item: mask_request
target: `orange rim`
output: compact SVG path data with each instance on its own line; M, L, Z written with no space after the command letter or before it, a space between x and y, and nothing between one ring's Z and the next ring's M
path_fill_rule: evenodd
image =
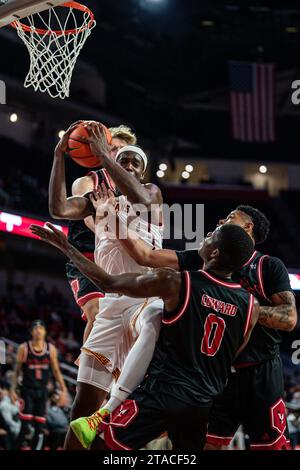
M88 13L90 17L90 20L88 24L80 28L76 29L72 29L64 31L60 30L54 30L48 29L50 30L40 29L34 29L34 32L40 35L49 35L54 34L58 36L65 35L78 34L85 30L90 28L94 22L94 15L92 11L86 6L74 1L70 1L61 5L57 5L55 8L61 7L72 8L83 12L84 13ZM11 27L17 28L17 24L19 24L25 32L32 32L33 28L19 21L15 21L11 23Z

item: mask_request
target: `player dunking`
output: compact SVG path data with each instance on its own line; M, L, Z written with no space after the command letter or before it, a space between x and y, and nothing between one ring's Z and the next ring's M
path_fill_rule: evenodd
M50 229L33 226L32 231L47 242L57 247L70 258L81 271L106 292L117 292L127 296L143 297L160 296L164 301L163 325L154 355L142 385L104 422L99 412L90 417L77 420L77 435L86 447L95 436L95 427L100 423L104 431L106 444L109 448L127 450L138 449L167 430L175 450L184 449L200 450L204 446L209 412L214 397L223 390L234 358L245 345L258 318L258 303L251 294L230 279L230 273L243 265L253 252L253 242L242 228L230 225L218 228L200 244L199 254L204 259L204 269L198 272L179 273L173 270L163 269L143 274L110 275L82 256L67 240L63 233L48 223Z
M64 396L67 391L64 380L61 374L57 357L57 352L56 347L46 341L46 327L42 320L35 320L31 326L31 340L20 345L18 349L15 370L11 389L12 395L15 395L18 385L19 375L23 377L21 389L21 406L20 417L22 424L20 433L17 442L17 449L21 448L27 434L29 430L27 425L32 424L35 431L31 446L32 449L41 450L43 442L43 428L45 424L46 403L48 396L47 386L51 371L59 385Z
M250 438L251 448L258 450L289 448L288 433L285 413L283 375L279 351L280 335L278 330L291 331L297 323L297 312L294 298L286 268L278 258L268 256L256 251L242 269L234 273L233 279L240 283L250 292L254 294L261 303L259 321L247 346L235 362L235 372L230 375L227 386L222 395L217 398L211 412L206 448L216 450L229 444L238 427L241 423ZM179 270L199 270L203 262L196 255L196 250L177 252L170 250L150 251L133 233L125 240L121 240L135 260L143 265L154 267L168 266ZM240 205L224 219L220 220L219 225L235 224L243 228L250 236L256 244L262 243L267 237L269 230L269 223L264 214L252 207Z
M66 263L66 273L68 281L71 287L76 301L83 313L82 318L87 321L82 341L86 341L92 327L96 314L99 313L99 299L103 297L103 293L98 289L86 278L81 274L71 262ZM59 195L55 192L57 188L54 185L56 174L57 164L56 160L63 159L67 151L68 138L74 126L73 124L63 137L55 149L53 166L49 189L49 205L50 215L58 219L68 219L68 205L73 203L71 198L67 199L66 183L64 177L61 181L61 189ZM68 239L77 249L93 261L95 245L94 224L93 216L89 216L84 220L73 220L69 221L68 232ZM72 198L83 197L95 189L98 185L104 182L112 189L113 183L105 170L97 170L92 172L88 175L75 180L72 186ZM110 153L111 157L114 158L119 149L127 145L136 145L136 137L128 127L121 125L120 127L110 128L112 139L112 147Z
M141 354L148 356L145 360L145 370L151 359L158 334L159 324L157 317L162 309L162 305L147 300L143 302L130 299L124 304L124 298L120 299L112 297L101 301L102 306L100 314L84 347L86 352L82 354L79 367L77 392L72 411L72 418L89 414L99 407L110 389L112 381L112 373L117 374L137 335L140 334L149 339L146 343L148 347L141 350ZM103 139L101 140L100 129L96 126L91 125L87 127L91 137L82 141L90 143L92 153L104 156L103 166L105 167L122 194L126 194L130 203L142 203L150 212L152 204L159 206L162 202L161 192L155 185L149 184L142 185L140 181L143 176L147 162L144 152L138 148L130 147L118 152L116 163L109 155L109 148L103 148ZM69 218L80 219L96 213L92 201L94 200L80 197L68 199L65 206L67 210ZM116 239L114 254L115 254L113 266L109 269L120 269L123 261L123 269L132 268L132 262L124 250L120 250L120 245ZM130 314L136 313L135 325L136 329L124 338L122 334L123 325L120 317L121 313L120 309L127 309L128 315L126 319L130 320ZM64 162L60 160L55 162L51 185L54 194L60 190L59 180L64 177ZM154 228L146 222L147 229L141 231L149 240L152 246L154 238L157 243L161 242L161 235L158 227ZM103 257L101 263L109 262L111 246L102 238L102 242L107 248L97 250L99 257L106 254L107 262ZM78 448L78 443L73 439L73 435L69 431L65 448L74 449ZM154 311L155 315L144 315L146 311ZM134 348L139 348L139 341L135 342ZM114 324L111 315L116 312ZM103 322L107 325L102 333ZM118 344L123 350L117 350ZM146 224L141 221L141 226ZM135 269L139 269L135 263ZM97 330L97 334L91 334ZM113 304L115 308L110 308Z

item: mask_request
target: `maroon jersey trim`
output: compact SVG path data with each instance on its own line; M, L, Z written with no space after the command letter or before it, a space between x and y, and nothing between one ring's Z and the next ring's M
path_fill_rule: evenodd
M90 171L92 172L89 172L87 176L91 176L93 179L94 186L93 190L95 191L97 188L99 184L99 180L98 175L95 171Z
M269 257L268 255L264 255L259 259L258 266L258 278L261 291L263 296L268 302L272 303L270 299L267 297L264 289L264 285L263 278L262 269L263 261Z
M241 288L241 285L239 284L231 283L223 281L220 280L216 278L207 272L202 270L199 270L201 273L207 277L212 281L220 285L231 288L238 289L236 288Z
M254 251L252 255L248 261L241 267L244 267L246 266L254 259L258 252L256 251Z
M101 172L105 179L109 189L112 189L110 190L115 191L116 187L113 181L108 173L106 169L102 169Z
M32 354L36 356L40 356L45 355L48 349L47 342L44 343L44 347L43 347L42 351L38 352L37 353L34 349L31 341L29 341L29 347L31 351Z
M254 304L254 296L251 294L249 294L249 302L247 315L245 327L244 332L244 337L245 337L249 330L250 325L250 321L252 317Z
M77 303L79 307L82 307L89 301L96 298L100 299L105 297L105 294L95 291L78 298L77 299Z

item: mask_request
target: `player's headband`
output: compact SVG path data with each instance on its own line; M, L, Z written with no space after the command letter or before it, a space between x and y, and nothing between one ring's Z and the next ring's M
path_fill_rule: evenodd
M116 157L116 161L117 161L120 155L125 152L133 152L137 154L142 158L144 165L144 171L146 170L147 166L147 157L143 150L140 147L128 145L126 146L121 148L117 153Z
M35 327L40 326L44 327L46 330L46 324L41 320L37 320L33 321L30 328L31 333L32 331Z

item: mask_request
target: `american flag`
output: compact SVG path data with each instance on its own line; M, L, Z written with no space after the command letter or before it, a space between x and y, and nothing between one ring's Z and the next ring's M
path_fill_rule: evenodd
M275 69L274 64L266 63L229 62L230 105L231 111L232 137L235 139L246 142L275 142L275 127L274 123L275 107Z

